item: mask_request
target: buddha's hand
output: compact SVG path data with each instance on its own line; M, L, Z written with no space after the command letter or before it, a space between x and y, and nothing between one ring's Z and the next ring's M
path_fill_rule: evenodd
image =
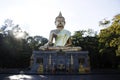
M54 46L54 45L51 41L48 46Z

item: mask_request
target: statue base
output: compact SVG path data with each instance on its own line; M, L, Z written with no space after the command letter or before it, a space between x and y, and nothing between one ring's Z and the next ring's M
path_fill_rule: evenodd
M31 73L44 74L74 74L89 73L90 71L90 63L88 53L88 51L65 51L65 49L60 49L62 48L57 49L49 48L49 50L33 51L33 53L31 61L32 62L31 65L31 71L30 71Z

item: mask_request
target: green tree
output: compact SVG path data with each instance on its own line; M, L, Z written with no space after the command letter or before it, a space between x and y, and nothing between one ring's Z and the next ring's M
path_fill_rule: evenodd
M44 44L48 42L48 39L41 36L37 36L31 37L33 36L29 36L27 39L27 42L32 49L33 50L39 50L39 47L44 45Z
M31 54L32 54L32 50L27 43L26 38L28 35L28 33L24 31L22 31L22 29L18 26L20 25L14 25L12 24L12 20L7 20L9 19L5 20L5 24L6 25L2 26L0 36L0 64L1 62L0 67L13 68L20 68L27 67L29 66L29 62ZM6 27L11 27L11 29L7 30L5 28L8 28ZM22 32L22 36L21 34ZM3 28L4 27L4 30Z
M107 27L110 23L110 20L104 19L101 21L99 21L99 26Z
M71 37L73 46L82 46L80 44L82 40L83 42L83 38L82 38L84 34L86 31L84 30L80 30L82 31L75 31L74 35Z
M99 52L100 52L102 56L102 60L104 61L102 61L104 64L105 66L105 64L112 67L116 67L116 64L120 63L120 60L116 58L119 58L120 54L120 14L117 15L113 17L115 18L113 18L110 26L106 27L106 28L101 30L99 34L99 44L100 48Z
M82 50L85 51L89 51L90 60L91 66L92 68L96 68L100 66L100 56L98 52L99 51L98 48L99 50L98 46L99 46L98 40L98 36L96 35L96 31L95 33L92 29L90 29L86 30L76 31L74 35L72 36L72 40L73 46L78 46L82 47Z
M119 56L120 54L120 14L119 14L115 16L114 16L112 24L108 27L104 29L101 30L99 34L99 41L101 44L100 43L101 47L100 53L101 51L101 53L105 51L107 51L108 47L114 49L112 52L116 53L116 56Z

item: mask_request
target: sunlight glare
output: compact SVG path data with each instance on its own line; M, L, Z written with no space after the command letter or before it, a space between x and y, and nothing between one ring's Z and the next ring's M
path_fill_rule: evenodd
M14 37L19 38L24 38L25 34L22 32L18 32L16 36Z
M32 80L32 76L26 75L14 75L7 77L11 80L22 80L27 79Z

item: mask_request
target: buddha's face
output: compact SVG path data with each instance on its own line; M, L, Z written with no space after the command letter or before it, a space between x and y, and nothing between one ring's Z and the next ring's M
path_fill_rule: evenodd
M57 18L55 22L55 24L58 30L59 28L60 30L64 28L65 24L65 22L63 18Z

